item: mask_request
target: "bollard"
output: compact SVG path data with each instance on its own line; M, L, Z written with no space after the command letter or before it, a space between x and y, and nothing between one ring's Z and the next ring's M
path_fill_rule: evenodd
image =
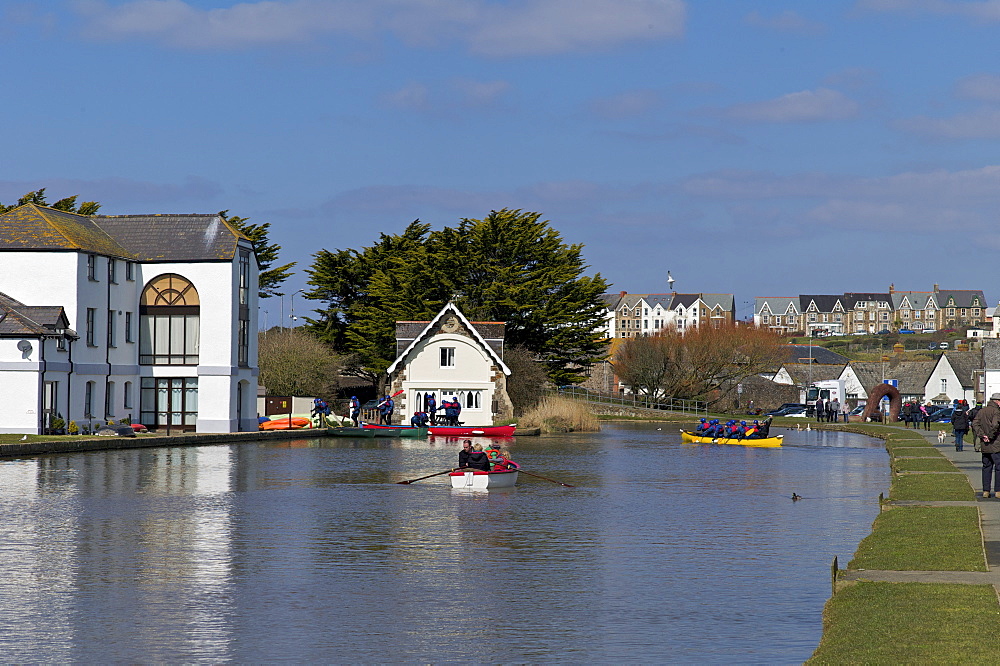
M831 597L837 593L837 581L838 563L838 559L835 555L831 567L831 584L832 588Z

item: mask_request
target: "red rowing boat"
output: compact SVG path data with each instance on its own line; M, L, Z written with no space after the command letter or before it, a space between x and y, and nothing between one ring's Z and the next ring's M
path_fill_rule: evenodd
M515 433L516 424L502 426L428 426L429 435L438 436L463 437L479 436L490 437L513 437Z

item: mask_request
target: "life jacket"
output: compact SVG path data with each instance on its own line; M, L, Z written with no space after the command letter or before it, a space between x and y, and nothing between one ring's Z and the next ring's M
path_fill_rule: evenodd
M744 436L750 438L757 436L759 434L757 428L753 426L749 426L745 431Z
M352 410L360 410L360 403L358 399L354 397L351 401L350 406Z

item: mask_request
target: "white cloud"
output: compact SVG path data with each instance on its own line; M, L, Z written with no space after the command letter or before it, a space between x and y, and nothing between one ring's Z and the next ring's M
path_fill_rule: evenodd
M956 83L955 90L957 96L962 98L993 102L1000 101L1000 75L983 73L962 78Z
M506 99L512 90L510 83L501 80L491 81L477 81L469 79L455 79L448 82L431 85L418 82L410 82L398 90L385 94L382 98L385 103L393 107L453 117L455 111L464 110L504 110L508 108Z
M397 108L424 111L428 110L431 106L429 99L430 95L429 89L422 83L412 82L407 84L400 89L384 95L383 99L390 105Z
M95 40L149 39L170 47L186 49L220 49L308 43L330 37L367 40L387 33L409 45L426 48L458 43L473 53L497 57L548 54L605 49L635 42L675 38L684 32L685 6L682 0L526 0L501 4L486 0L258 0L215 9L200 9L182 0L133 0L113 5L105 0L77 0L73 5L86 22L83 33Z
M977 0L973 1L957 0L858 0L858 8L872 11L898 13L908 13L912 14L925 13L963 16L982 21L1000 21L1000 0Z
M613 96L595 100L590 103L590 108L592 112L601 117L609 119L617 119L644 115L662 106L663 98L661 94L655 91L647 89L629 91Z
M770 100L740 104L728 108L725 113L729 117L743 121L783 123L790 122L812 122L848 119L857 116L859 109L859 104L836 90L820 88L816 90L809 90L792 93Z
M794 10L787 10L772 16L764 16L759 11L754 11L747 15L744 20L748 25L765 28L779 32L804 35L815 35L825 32L825 27L822 23L807 19Z
M1000 109L988 108L983 108L966 113L959 114L946 118L933 118L922 116L901 120L894 125L904 131L930 137L948 139L993 139L1000 138Z

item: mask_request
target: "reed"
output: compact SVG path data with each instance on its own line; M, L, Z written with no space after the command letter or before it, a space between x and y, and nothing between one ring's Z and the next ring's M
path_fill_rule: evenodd
M599 419L589 411L585 403L554 396L547 396L532 410L527 412L518 419L518 427L523 428L540 428L543 433L574 432L591 432L600 431Z

